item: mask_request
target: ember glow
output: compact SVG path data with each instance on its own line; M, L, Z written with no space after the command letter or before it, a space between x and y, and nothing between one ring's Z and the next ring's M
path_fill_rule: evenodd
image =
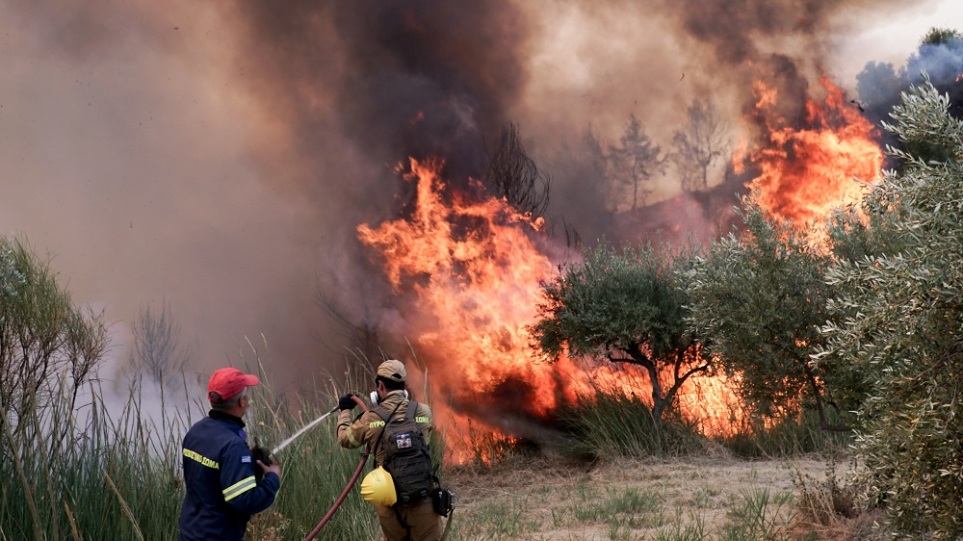
M863 191L863 183L878 180L883 163L883 154L877 139L878 135L872 124L861 115L856 105L847 101L841 89L824 78L821 82L826 94L824 101L807 100L804 126L785 125L785 119L772 117L771 108L780 100L775 90L760 82L755 87L757 115L765 120L766 137L755 149L749 151L749 158L762 172L747 186L758 194L758 200L764 211L777 218L791 220L800 227L818 223L834 208L860 201Z

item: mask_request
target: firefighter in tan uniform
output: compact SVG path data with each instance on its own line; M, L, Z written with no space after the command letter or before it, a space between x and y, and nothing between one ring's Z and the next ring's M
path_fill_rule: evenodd
M431 497L427 497L408 505L396 504L392 506L375 505L381 527L387 541L440 541L442 534L441 518L434 510ZM376 451L375 467L384 464L385 454L384 446L376 444L386 423L371 409L352 422L351 411L357 404L353 394L345 394L339 401L340 414L338 419L337 434L340 445L345 448L357 448L365 445ZM389 412L395 411L391 419L406 415L408 400L405 389L406 371L404 364L397 360L387 360L380 364L377 370L375 382L377 387L377 404ZM418 403L414 419L427 439L432 429L432 418L430 408L422 403Z

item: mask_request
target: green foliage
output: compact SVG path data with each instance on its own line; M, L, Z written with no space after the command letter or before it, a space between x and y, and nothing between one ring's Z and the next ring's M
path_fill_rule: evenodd
M89 386L83 393L85 405L79 412L72 409L73 397L67 385L59 393L50 396L46 407L21 416L16 434L6 426L0 437L0 476L7 480L0 494L0 539L175 539L181 493L179 442L162 434L166 429L144 421L148 416L137 395L130 394L118 412L111 414L100 392ZM168 428L183 426L175 417Z
M883 128L898 135L906 150L888 149L890 155L900 159L904 165L911 166L913 162L927 163L933 161L944 163L958 160L959 156L953 153L958 142L953 140L955 128L951 125L956 121L949 113L949 97L940 95L930 82L929 77L924 74L922 86L916 86L908 92L901 93L902 103L894 107L891 114L893 122L882 122ZM901 170L904 175L913 176L912 172Z
M0 237L0 414L0 425L31 414L34 410L47 408L52 397L59 397L63 385L69 386L69 399L75 400L77 391L97 364L101 361L107 346L106 329L99 316L84 308L74 307L68 292L58 284L55 273L19 240Z
M825 304L832 292L822 277L831 261L815 249L807 238L790 224L768 219L750 198L742 215L747 231L741 238L731 235L713 244L705 257L698 258L684 277L688 280L690 301L689 321L698 334L705 337L709 348L728 373L738 375L739 392L755 414L774 419L792 418L807 404L815 407L824 428L838 428L831 424L827 404L845 400L836 410L848 411L863 392L839 369L809 364L810 349L824 341L818 327L828 319Z
M704 441L695 428L673 416L664 423L661 430L656 430L650 409L639 397L613 393L597 392L594 398L563 410L560 414L560 419L570 432L572 443L565 451L576 456L627 457L642 457L662 455L684 455L702 448Z
M603 244L587 252L583 263L567 267L559 277L542 285L543 300L538 306L539 320L529 328L537 349L554 359L566 352L575 357L586 356L615 363L630 363L644 368L650 377L654 424L659 430L663 414L673 402L680 387L689 376L707 371L710 367L708 359L702 356L698 342L685 325L686 292L674 269L689 263L691 256L683 252L673 258L650 247L618 252ZM671 378L664 390L660 378L669 373Z
M868 373L873 390L859 412L862 422L856 446L866 468L861 483L869 498L888 507L893 528L908 538L956 539L963 535L963 524L959 511L963 498L963 422L959 410L963 376L963 169L959 160L963 150L963 123L949 115L949 101L927 81L903 95L903 103L892 112L893 122L884 126L905 141L926 142L926 159L909 151L887 150L908 165L901 173L887 172L862 204L868 216L887 215L897 251L886 251L839 263L826 276L838 292L828 306L840 319L823 327L829 342L816 356L820 364L853 365Z
M791 495L786 493L778 493L773 496L767 488L744 494L742 504L729 510L728 517L730 522L725 528L719 539L726 541L745 541L789 539L788 525L790 520L781 514L782 510L791 502Z
M801 415L783 420L771 426L766 426L763 419L756 418L749 420L747 428L716 439L737 456L751 458L789 457L847 448L852 442L852 432L828 431L821 428L819 417L815 410L810 408L803 411Z
M362 499L358 490L364 475L371 470L372 460L366 458L361 449L343 449L336 439L337 410L271 457L282 467L282 488L272 508L252 518L247 531L247 538L252 540L273 539L304 539L334 507L341 495L345 494L343 501L317 535L317 540L352 539L374 539L380 531L373 507ZM247 415L249 441L256 439L263 448L272 449L303 427L332 410L340 396L349 390L369 388L374 374L349 369L340 379L345 381L343 389L333 385L327 391L316 385L312 393L292 397L276 394L267 374L261 369L261 359L256 360L262 384L253 388L254 405ZM360 470L354 485L350 486L352 475ZM355 358L364 366L371 364L365 359ZM359 408L354 411L355 416L362 414ZM432 445L436 442L432 433Z
M932 27L921 40L921 45L943 45L948 44L955 40L963 39L963 36L958 31L950 29Z
M72 409L69 385L63 391L51 396L46 409L20 417L20 431L15 435L7 424L0 429L0 475L5 479L0 496L0 539L138 539L164 541L176 539L179 513L184 494L181 466L181 439L203 405L148 403L141 389L133 387L121 406L110 406L115 400L98 387L84 386L84 406L79 412ZM341 449L334 435L334 415L305 434L274 457L282 465L282 488L272 508L251 518L246 538L264 540L303 539L333 506L360 462L360 452ZM293 412L285 400L274 395L265 377L264 384L252 389L253 405L247 420L250 435L268 449L326 411L337 400L322 392L293 400L300 408ZM361 499L356 484L316 539L374 539L380 531L372 506Z
M839 209L830 216L826 226L832 252L835 259L851 263L869 256L873 256L883 253L892 253L901 251L903 246L899 238L893 234L893 220L897 217L892 213L878 213L868 216L863 213L860 208Z

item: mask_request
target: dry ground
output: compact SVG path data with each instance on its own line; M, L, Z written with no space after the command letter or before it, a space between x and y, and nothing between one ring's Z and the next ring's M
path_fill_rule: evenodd
M676 459L615 460L588 464L562 463L548 459L516 459L491 469L465 468L448 472L445 481L458 495L458 505L453 515L449 541L511 539L548 541L575 540L716 539L735 519L732 514L762 508L767 515L762 522L785 531L790 516L798 513L795 500L800 492L797 484L800 479L811 489L824 485L830 476L840 480L847 474L845 460L832 468L828 459L817 457L771 460L746 460L724 456L705 456Z

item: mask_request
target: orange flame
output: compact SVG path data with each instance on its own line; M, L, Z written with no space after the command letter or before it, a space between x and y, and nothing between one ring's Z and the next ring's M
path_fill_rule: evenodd
M749 185L750 191L754 191L763 210L774 217L792 221L799 227L820 223L832 209L861 200L864 186L856 181L869 182L878 180L883 163L883 154L877 141L878 134L870 122L859 114L855 108L847 106L843 91L824 78L820 81L827 94L824 102L806 101L806 127L802 128L768 126L768 139L764 147L751 152L751 159L762 171ZM760 82L756 84L757 106L761 112L768 112L776 102L775 90Z
M451 453L445 460L457 463L479 457L479 440L495 445L515 442L513 434L503 434L505 427L531 428L539 422L551 418L560 406L593 397L596 389L603 388L646 396L642 373L606 365L585 368L566 358L554 363L539 362L525 328L536 321L541 282L557 276L556 266L539 248L538 222L515 211L506 201L492 198L477 203L456 195L446 202L444 181L439 177L440 164L411 160L404 179L417 183L414 208L409 218L386 222L375 228L364 224L358 227L360 240L384 255L384 272L399 296L411 292L409 321L416 319L406 333L427 368L436 422L445 433ZM721 430L721 422L706 423L706 430ZM706 402L693 399L692 403L704 406ZM695 413L696 406L685 406ZM489 453L481 451L483 461Z
M366 224L357 227L360 240L384 256L384 271L399 300L404 302L406 328L396 330L410 340L425 368L437 425L446 433L449 453L445 460L458 463L473 459L491 460L499 446L510 445L553 416L562 405L593 398L598 391L620 393L650 402L648 377L633 366L587 365L565 358L555 363L543 363L531 348L526 328L536 321L542 282L557 277L556 267L542 243L541 223L517 212L503 199L472 200L460 193L449 193L439 174L441 163L423 163L411 158L403 179L417 184L411 216L372 227ZM775 119L776 128L768 124L766 143L744 154L761 172L750 184L765 212L801 225L821 221L831 208L858 201L863 192L855 179L877 180L883 159L872 125L846 104L841 90L823 79L827 96L823 102L806 101L806 128L788 128L785 119ZM697 423L707 435L731 434L741 426L745 413L732 392L734 383L719 375L712 378L691 378L679 392L677 406L687 419ZM756 88L756 104L764 117L771 117L779 98L777 91L760 83Z
M406 180L417 181L416 202L411 219L386 222L376 229L363 224L357 229L364 244L377 248L385 257L385 273L396 291L406 284L415 294L414 308L423 320L414 339L420 350L430 351L432 358L445 359L445 373L431 375L437 379L451 378L447 392L457 400L471 399L474 392L495 392L500 384L514 377L528 383L531 393L528 399L533 413L544 415L558 407L554 381L563 367L532 362L532 356L519 353L528 352L528 336L523 327L535 320L540 281L553 276L554 264L538 250L530 235L538 226L497 198L474 203L458 198L447 205L442 196L444 184L438 175L439 164L423 164L412 158ZM567 397L575 398L570 387Z

